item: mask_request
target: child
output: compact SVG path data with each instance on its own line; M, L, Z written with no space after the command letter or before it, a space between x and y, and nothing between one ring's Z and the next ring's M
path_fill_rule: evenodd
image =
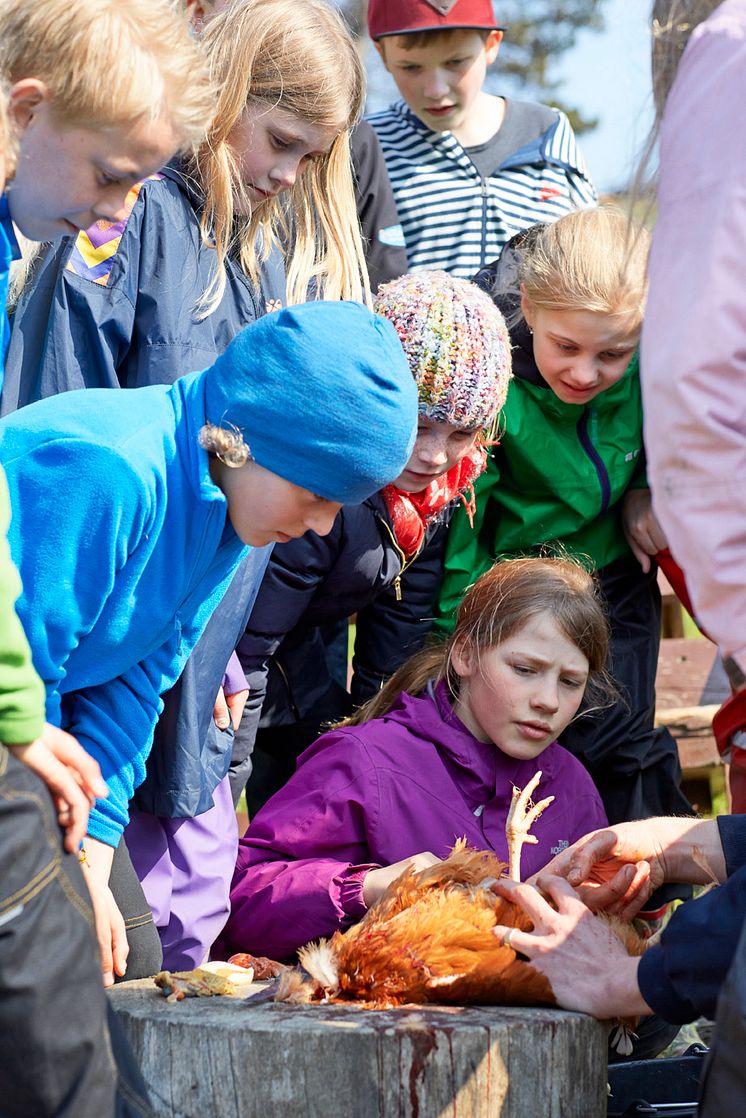
M503 31L495 26L491 0L458 0L444 5L433 0L369 0L368 28L384 63L397 84L403 100L370 118L382 145L404 233L410 269L440 268L469 279L494 256L513 235L538 221L552 221L572 209L594 204L595 195L566 115L550 107L487 94L482 87L487 69L497 57Z
M607 625L592 579L580 566L565 561L528 559L497 564L468 591L460 607L455 631L447 643L425 648L401 668L366 706L344 725L324 735L304 753L290 782L256 815L241 843L231 894L232 914L215 950L220 958L238 950L284 959L308 941L354 923L409 864L421 867L443 857L462 836L474 847L492 849L507 861L505 826L513 786L524 787L540 768L542 776L537 795L556 797L532 829L539 843L526 847L521 868L524 879L540 868L562 847L606 820L600 800L583 766L555 741L576 713L585 694L596 699L604 691Z
M108 1030L90 897L76 856L94 797L108 795L97 764L68 733L44 722L44 686L32 666L30 649L13 606L21 585L6 542L10 508L5 477L0 469L0 743L0 921L3 929L0 956L0 1030L4 1038L4 1056L0 1069L0 1096L9 1115L74 1113L82 1118L101 1118L114 1113L115 1099L127 1097L127 1113L145 1113L145 1086L111 1059L123 1053L123 1037ZM171 133L173 146L189 139L207 105L207 82L198 57L166 3L143 5L123 0L108 27L119 33L114 54L103 45L97 56L107 69L109 99L83 123L58 111L53 123L48 112L59 87L32 81L16 81L11 90L14 122L33 119L33 142L23 148L20 170L12 184L12 211L25 233L54 238L75 207L118 210L129 187L100 182L88 157L106 154L146 174L174 151L170 145L159 155L157 146ZM59 78L56 55L70 48L79 51L101 9L38 0L34 5L5 3L0 12L0 53L11 74L23 51L45 60ZM4 187L6 174L15 172L15 144L10 134L4 85L0 105L0 377L8 339L5 303L9 267L18 252ZM74 102L86 85L96 88L96 72L85 70L67 78L67 93ZM146 97L132 82L145 72L152 80ZM157 35L156 46L150 49L142 35ZM146 33L135 25L141 15L146 16Z
M148 0L81 0L72 5L63 0L4 0L0 10L0 73L9 84L8 97L11 126L20 142L17 167L7 193L10 216L23 235L32 240L48 241L78 232L99 220L116 221L124 218L126 194L138 180L153 173L179 149L185 149L201 136L208 121L212 96L203 60L165 0L151 4ZM86 63L89 57L97 58L94 70Z
M208 371L134 393L85 392L39 402L0 423L0 457L7 473L14 511L9 540L25 586L18 608L46 689L49 719L71 730L100 764L111 795L91 812L85 848L92 894L102 901L97 912L105 975L123 974L126 949L121 918L107 889L112 860L128 818L128 802L142 777L163 693L172 686L247 549L316 530L321 536L330 529L341 502L362 500L401 471L414 441L417 395L394 329L358 304L320 302L278 312L245 329ZM363 447L349 414L355 413L370 432ZM58 494L73 490L76 499L61 505ZM245 430L251 452L239 434Z
M569 213L555 223L530 230L505 250L498 264L480 275L477 282L491 290L512 325L515 378L508 396L502 441L478 486L475 531L463 517L455 517L447 546L446 569L439 610L445 628L465 588L499 556L561 548L592 560L609 614L611 632L610 669L622 698L600 717L579 719L563 736L563 743L586 764L597 785L611 822L663 814L688 814L692 811L680 789L680 771L675 743L667 729L654 727L655 684L660 626L660 601L652 555L666 543L651 511L645 477L637 348L645 305L648 234L611 207Z
M2 409L4 413L37 399L78 387L132 387L171 382L183 374L210 366L243 325L286 299L283 262L275 242L287 240L286 222L291 222L293 250L287 262L287 299L304 302L310 285L325 298L365 299L364 263L349 164L348 128L361 112L364 78L358 54L338 15L322 0L238 0L210 21L200 39L217 93L214 118L205 138L190 157L133 188L126 216L114 227L96 228L52 247L40 263L15 312ZM167 953L166 963L178 969L200 961L227 912L227 883L235 861L235 816L226 777L234 730L213 724L213 708L230 656L242 633L268 556L255 548L245 559L167 703L157 731L148 777L139 790L137 807L147 814L147 856L139 866ZM191 959L167 954L188 923L195 934ZM158 964L149 948L141 969L149 973ZM245 694L245 680L240 670L230 690ZM184 821L210 812L215 816L189 827ZM225 837L217 849L207 836L217 831ZM188 878L196 860L205 867ZM177 867L188 866L186 883ZM143 822L138 814L129 835ZM143 941L151 928L135 932ZM153 932L150 949L160 948Z
M351 700L345 686L336 682L325 657L324 632L330 625L357 614L352 700L356 705L371 696L402 662L420 647L430 622L441 575L446 526L457 505L470 502L472 484L487 462L485 443L491 441L510 380L510 352L505 324L488 297L469 282L438 272L404 276L379 290L375 309L395 324L419 393L419 431L412 457L396 482L359 505L348 505L339 513L330 535L323 540L312 534L275 548L238 651L251 690L234 755L234 797L244 784L260 721L258 765L246 790L250 811L254 811L292 774L298 754L317 737L323 723L349 714Z
M350 143L357 209L364 243L366 266L371 289L374 293L382 283L395 279L408 269L403 236L381 147L375 132L369 123L361 120L356 123L350 134ZM231 0L184 0L184 5L194 31L200 35L209 20L228 7Z

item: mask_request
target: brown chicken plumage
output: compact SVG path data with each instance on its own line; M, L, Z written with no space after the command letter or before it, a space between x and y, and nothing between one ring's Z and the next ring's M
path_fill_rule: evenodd
M419 873L409 870L402 874L358 923L345 932L299 950L300 968L281 975L276 1000L298 1003L317 1001L355 1000L371 1008L386 1008L407 1004L437 1003L442 1004L557 1005L548 979L493 934L495 924L530 931L533 923L518 907L494 894L489 885L505 873L507 866L492 853L470 850L462 839L445 860ZM641 954L646 945L630 926L610 917L608 923L630 954ZM629 1052L629 1034L636 1022L624 1021L615 1033L620 1052Z

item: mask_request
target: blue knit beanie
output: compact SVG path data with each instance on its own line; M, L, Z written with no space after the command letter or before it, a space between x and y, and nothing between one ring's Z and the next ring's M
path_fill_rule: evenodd
M417 424L417 389L397 334L391 323L357 303L316 301L272 313L241 330L205 376L206 421L217 426L239 428L256 462L271 472L326 499L341 503L359 503L399 476L413 449Z

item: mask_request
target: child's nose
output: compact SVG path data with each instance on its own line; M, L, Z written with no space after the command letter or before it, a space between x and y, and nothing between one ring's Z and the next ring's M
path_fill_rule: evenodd
M96 218L112 222L116 222L126 220L127 216L127 211L125 204L128 191L125 191L114 194L108 194L101 197L98 201L95 208L96 214Z
M448 84L445 76L443 72L439 70L435 70L427 73L424 80L424 93L426 97L432 100L441 98L447 94L448 90Z
M533 701L534 707L547 713L555 713L559 708L559 692L557 680L544 677L538 680L538 686Z
M444 440L433 439L429 439L425 441L420 450L420 457L423 462L437 466L444 464L448 458L447 448Z
M295 160L290 160L286 162L278 164L270 173L270 177L278 186L280 190L286 190L291 188L295 183L298 171L299 161Z
M305 519L304 522L306 530L310 530L321 536L325 536L330 532L341 506L335 503L330 502L326 502L323 506L313 509Z
M574 383L579 387L595 384L598 379L598 372L594 358L585 360L577 360L574 364L572 370L572 375Z

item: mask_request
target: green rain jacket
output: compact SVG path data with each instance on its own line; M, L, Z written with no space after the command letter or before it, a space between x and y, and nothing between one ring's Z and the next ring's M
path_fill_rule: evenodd
M444 632L452 628L455 611L466 589L499 558L563 549L568 554L588 559L595 570L631 553L622 526L622 497L629 488L646 488L642 431L642 413L638 356L634 357L621 380L585 405L567 404L560 400L542 379L533 361L531 340L525 327L514 330L514 375L502 415L502 435L484 474L475 482L476 510L473 529L463 508L458 509L450 528L436 627Z

